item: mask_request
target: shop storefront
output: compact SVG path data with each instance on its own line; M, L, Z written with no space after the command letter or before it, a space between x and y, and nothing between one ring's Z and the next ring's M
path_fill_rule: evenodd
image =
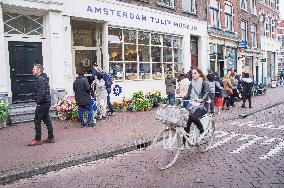
M133 92L141 90L147 92L157 88L165 93L164 79L167 72L176 73L182 68L188 70L194 64L206 72L207 64L207 57L201 55L207 53L207 23L144 7L114 1L98 1L86 0L70 2L66 0L55 0L47 3L8 1L1 5L0 11L1 15L9 15L0 19L0 58L4 68L0 70L0 95L9 98L10 102L17 102L18 98L21 103L33 98L29 94L32 90L25 87L19 91L14 91L13 81L20 76L24 81L15 84L26 86L27 78L21 77L21 74L27 74L32 78L30 71L34 63L41 63L51 79L51 88L55 99L62 94L73 95L72 84L79 72L84 72L86 76L90 76L92 64L96 63L105 70L110 72L115 80L113 94L113 100L120 100L124 97L130 97ZM12 58L17 56L14 49L21 45L28 45L20 50L29 61L22 64L26 69L12 76L14 68L12 63L17 62ZM19 17L26 17L28 21L19 21L15 24L12 18L18 16L10 14L19 14ZM27 99L21 99L20 94L26 90ZM25 27L16 28L17 23L23 23ZM26 24L31 20L35 21L34 25ZM24 43L9 43L12 41ZM13 95L18 92L18 97ZM18 33L20 29L24 30Z

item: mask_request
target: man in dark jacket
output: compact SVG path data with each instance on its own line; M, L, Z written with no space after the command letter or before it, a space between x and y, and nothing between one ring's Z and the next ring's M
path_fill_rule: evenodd
M86 77L85 78L83 73L79 73L79 75L76 79L73 84L73 89L75 93L75 97L79 110L79 118L81 123L81 127L85 127L88 126L92 127L96 125L92 124L93 116L93 112L92 108L90 90L90 86L88 81ZM84 119L84 113L86 109L88 112L88 125L85 124Z
M241 107L244 108L246 108L245 104L247 99L249 103L249 108L252 108L252 104L250 103L252 103L251 98L253 94L253 90L252 92L253 86L253 81L250 77L249 73L245 73L244 76L244 78L242 78L241 82L243 90L243 103Z
M43 69L42 65L38 64L34 65L34 66L32 71L34 76L37 78L35 86L35 94L36 106L34 122L35 124L35 128L36 134L34 139L28 143L29 146L33 146L42 144L43 143L54 143L54 137L52 123L49 115L49 111L51 106L51 97L50 92L49 79L45 73L43 73ZM42 141L41 140L41 123L42 119L45 124L46 124L48 131L48 138Z

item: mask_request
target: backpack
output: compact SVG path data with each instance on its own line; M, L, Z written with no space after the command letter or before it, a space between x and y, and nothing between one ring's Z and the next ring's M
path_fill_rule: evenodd
M107 87L111 87L111 86L113 83L113 79L111 74L109 73L103 72L102 75L103 73L103 78L105 82L105 86Z

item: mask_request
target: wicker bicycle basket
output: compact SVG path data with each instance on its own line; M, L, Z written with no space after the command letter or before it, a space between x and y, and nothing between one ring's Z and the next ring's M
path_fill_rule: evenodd
M164 105L162 105L156 112L155 117L157 120L167 125L174 126L182 127L186 127L187 125L187 123L190 113L189 111L185 109L178 106Z

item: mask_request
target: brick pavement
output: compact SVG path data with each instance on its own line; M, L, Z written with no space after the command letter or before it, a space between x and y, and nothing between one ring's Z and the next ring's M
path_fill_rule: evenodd
M156 110L152 110L148 112L122 113L118 113L113 117L109 117L106 121L98 122L97 128L79 128L79 124L71 124L66 127L64 123L60 122L54 122L54 126L56 137L56 143L43 145L34 147L27 147L26 144L34 135L34 131L33 124L29 123L7 128L0 131L0 150L6 152L2 152L0 158L0 167L1 171L0 180L2 175L8 175L12 172L29 171L33 171L39 173L37 166L45 166L46 170L45 172L53 169L47 167L57 161L73 160L79 160L75 159L86 154L87 159L80 159L78 163L96 159L89 156L98 153L102 154L106 152L119 150L145 142L149 141L164 127L155 120L153 115ZM284 88L277 88L268 90L266 95L253 98L253 109L241 109L238 102L237 107L229 111L222 111L222 114L216 116L217 122L225 121L227 119L233 119L242 113L253 113L273 105L284 102L283 94ZM46 135L46 131L43 127L43 135ZM101 155L101 157L107 157L107 155ZM71 162L69 165L75 164ZM30 175L22 175L25 177Z
M57 172L51 172L46 175L42 175L20 181L20 182L7 186L9 188L22 187L22 188L35 186L42 187L129 187L214 187L240 187L244 188L257 187L269 187L282 188L284 185L284 147L280 145L284 140L284 103L269 109L254 114L244 119L232 120L225 122L217 123L217 131L216 135L222 135L219 133L227 133L227 135L215 138L213 146L227 138L234 133L237 135L232 139L205 153L199 153L194 147L190 150L181 154L174 166L169 169L162 171L158 170L153 164L151 160L151 153L149 148L130 152L113 158L99 160L92 162L63 169ZM274 150L273 154L268 158L262 158L262 156L267 154ZM252 142L255 138L259 138L256 142ZM270 142L274 137L274 141ZM278 149L279 152L274 152ZM247 147L241 146L247 145Z

